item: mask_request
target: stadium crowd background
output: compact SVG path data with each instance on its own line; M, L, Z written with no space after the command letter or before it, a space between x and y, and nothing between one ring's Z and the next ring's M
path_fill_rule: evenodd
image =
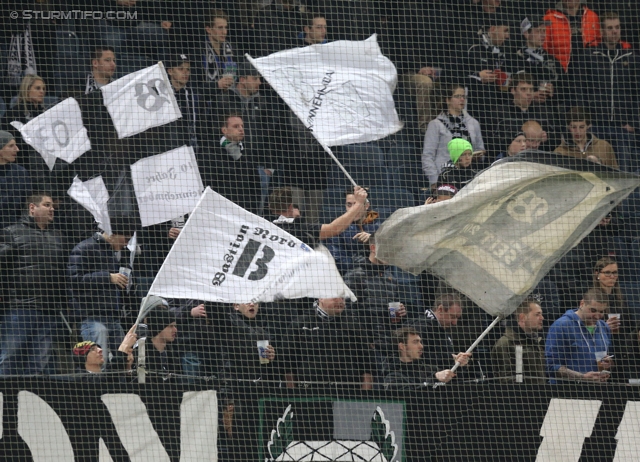
M57 164L52 173L10 122L26 123L65 97L87 98L107 82L163 60L184 117L147 144L128 145L143 152L164 143L187 143L194 147L204 183L252 212L278 220L291 204L309 225L331 222L358 206L339 236L313 236L329 247L346 281L361 292L359 305L345 307L350 320L344 331L361 338L362 351L347 359L348 341L337 364L346 371L353 360L370 364L362 369L372 383L383 383L387 358L395 356L394 329L420 325L442 304L443 297L459 297L427 273L417 277L375 261L369 237L394 210L451 196L492 161L530 149L550 151L634 172L638 171L638 19L640 7L629 1L565 2L478 0L403 2L351 1L312 1L232 2L115 0L110 2L3 2L0 47L2 71L0 109L1 140L0 191L3 266L0 370L5 374L74 372L71 347L80 340L98 342L107 356L117 351L155 274L187 217L142 229L124 210L115 208L113 236L97 236L93 219L65 193L75 173L84 179L102 175L113 198L131 191L123 174L133 153L123 153L106 142L80 166ZM394 97L404 129L380 141L334 148L337 156L368 195L348 194L349 182L295 116L243 56L258 57L289 48L345 39L362 40L373 34L398 70L398 85ZM568 309L577 308L584 292L595 286L606 291L609 312L621 314L614 336L616 367L610 379L624 382L635 376L638 345L637 307L640 302L637 197L635 192L555 266L532 293L544 316L544 330L534 330L536 341ZM250 354L229 340L238 334L254 340L266 334L291 364L269 372L274 383L295 378L291 373L304 360L292 345L294 327L327 301L297 300L246 308L180 300L168 303L179 333L168 339L171 362L164 353L159 360L163 370L188 375L236 374L249 379L255 371L238 359ZM450 343L462 352L491 321L487 314L461 297L462 317L449 325ZM51 248L36 247L23 259L16 258L16 227L26 214L45 221ZM515 319L495 331L477 348L464 379L498 378L490 350ZM470 141L474 159L465 167L453 161L447 146L454 137ZM138 230L138 251L130 280L117 274L130 258L122 237L129 237ZM401 316L389 318L388 302L402 302ZM105 19L110 11L131 13L123 19ZM353 376L337 374L336 381L350 382ZM237 325L259 317L261 325ZM57 12L72 12L74 19L63 19ZM274 207L273 191L284 207ZM600 283L600 277L613 279L609 286ZM424 356L430 357L426 338Z

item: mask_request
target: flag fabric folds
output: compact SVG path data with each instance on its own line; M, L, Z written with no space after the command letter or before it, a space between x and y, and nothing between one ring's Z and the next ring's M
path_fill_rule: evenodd
M342 279L329 253L312 249L274 224L243 209L207 187L165 260L150 289L148 294L169 298L202 300L231 303L267 302L287 298L315 297L320 298L344 297L355 298Z
M182 117L173 91L162 63L158 64L127 75L100 88L104 103L112 119L119 138L129 137L145 131L153 127L157 127L174 121Z
M531 152L497 163L477 176L451 200L434 204L398 210L384 223L376 234L377 258L415 274L427 270L467 296L491 315L509 315L562 256L578 243L619 203L640 185L640 177L608 168L594 163L542 152Z
M142 226L149 226L168 221L176 217L190 213L198 202L203 190L203 185L193 149L185 146L157 155L142 159L131 165L131 174Z
M380 139L401 129L402 125L396 112L392 95L397 83L397 72L392 62L382 55L375 35L364 41L340 41L281 51L265 57L256 59L248 58L261 74L278 93L323 145L332 146L359 143Z
M49 169L53 170L55 159L59 158L67 162L71 163L83 154L91 149L91 143L88 137L86 129L83 124L82 115L78 102L73 98L68 98L26 123L13 122L12 125L20 131L24 141L34 148L43 158Z
M108 212L109 193L101 176L82 182L77 175L66 193L91 213L100 228L108 234L112 233L110 218Z

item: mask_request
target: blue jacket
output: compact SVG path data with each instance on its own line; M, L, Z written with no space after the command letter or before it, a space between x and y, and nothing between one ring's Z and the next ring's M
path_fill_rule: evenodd
M553 323L548 332L545 351L546 367L551 377L551 383L555 383L554 378L558 369L563 366L580 373L594 372L598 371L595 355L596 351L608 351L611 347L611 332L607 324L603 320L598 320L593 336L587 329L584 323L578 316L575 310L567 310L565 314Z
M110 281L110 274L119 272L119 263L115 252L111 246L100 234L96 232L92 237L81 242L71 252L67 269L67 274L70 282L73 306L76 313L84 319L89 318L97 318L109 320L116 320L120 318L121 311L119 302L121 295L117 286Z
M359 265L367 261L370 253L369 245L353 239L355 235L361 232L360 227L352 223L344 232L337 236L329 239L325 243L325 245L335 260L339 271L343 274L353 269ZM375 233L380 226L381 220L377 219L371 223L363 225L363 231L371 234Z

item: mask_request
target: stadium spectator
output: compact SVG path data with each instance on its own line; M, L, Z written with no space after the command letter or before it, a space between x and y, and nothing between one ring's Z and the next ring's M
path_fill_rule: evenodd
M265 7L260 10L255 19L255 27L259 42L257 45L257 52L258 56L265 56L283 50L298 46L297 37L299 27L301 23L301 17L306 8L298 0L274 0Z
M46 86L44 80L36 75L26 75L22 81L15 105L9 108L4 118L6 130L14 136L19 149L22 153L20 157L20 165L26 169L36 190L46 190L56 198L58 189L52 180L52 174L39 153L23 140L22 135L11 123L15 121L25 124L45 111L45 104Z
M462 60L462 73L467 79L468 96L467 109L477 116L486 114L489 108L488 103L502 99L500 90L508 84L511 71L510 62L504 50L510 35L509 21L505 15L493 15L480 31L474 45L470 47Z
M17 223L24 213L24 204L32 191L31 180L29 174L24 167L16 163L19 150L14 137L11 133L0 130L0 178L0 229Z
M524 134L526 138L526 149L536 150L540 149L541 144L545 143L548 139L547 133L543 129L541 125L535 121L531 120L526 122L522 125L521 130Z
M233 304L233 311L229 313L221 323L219 334L224 360L224 376L231 381L225 383L225 402L223 422L226 434L231 437L230 442L234 460L257 460L258 414L257 398L263 394L270 388L275 388L279 378L277 362L279 358L274 347L275 338L269 331L259 303Z
M97 232L91 237L77 244L70 254L67 272L74 311L81 320L81 333L83 340L95 342L102 347L107 360L111 359L126 334L120 323L124 310L123 301L126 289L130 281L127 274L120 273L119 268L127 265L121 261L121 253L135 232L135 225L111 218L112 234Z
M459 361L462 366L467 366L471 358L471 353L456 352L450 332L451 328L455 328L462 314L462 302L458 294L446 293L436 297L432 310L427 309L414 323L414 327L419 333L423 343L425 352L425 358L428 364L434 365L439 370L445 370L450 368L452 364ZM464 369L461 374L464 376Z
M526 44L517 51L514 66L518 72L526 72L532 76L534 88L533 99L533 104L541 104L551 100L558 101L563 90L562 83L565 73L557 59L547 53L543 47L546 35L546 30L551 22L532 16L523 19L519 26Z
M199 65L192 68L194 83L208 102L220 92L228 90L235 82L237 66L231 44L227 41L228 27L228 15L223 11L215 8L207 16L205 20L206 39L202 59L197 61Z
M595 263L593 274L593 288L602 290L606 294L608 299L607 324L611 331L612 353L617 357L625 356L627 339L633 334L633 314L629 309L619 284L619 271L617 261L610 257L603 257ZM618 369L612 372L612 378L616 381L620 378Z
M545 50L559 61L566 73L569 68L571 61L581 49L599 44L602 38L599 18L597 14L578 0L561 0L555 8L549 8L544 17L544 21L549 21L551 25L547 27L544 45Z
M528 148L526 135L522 132L518 132L513 139L509 144L506 152L499 153L496 157L497 160L507 157L515 156Z
M354 310L353 314L359 317L370 341L374 343L377 357L379 361L393 353L390 348L393 344L391 339L393 331L408 322L408 311L417 312L420 301L414 301L415 294L420 292L418 287L409 288L400 284L391 277L388 272L392 268L376 258L375 234L368 241L370 251L368 259L356 267L345 275L345 280L358 299L357 303L352 305Z
M585 108L579 107L573 107L567 112L566 119L569 136L563 136L561 145L556 148L554 152L567 156L584 159L591 155L595 156L600 160L602 164L615 168L619 168L616 156L611 145L607 142L598 138L590 132L591 126L591 116Z
M77 366L77 372L96 373L102 372L105 361L102 348L99 345L92 341L83 341L74 345L72 352L74 360Z
M397 355L390 359L387 365L387 370L384 377L385 388L390 389L411 389L430 385L437 382L446 383L450 382L456 375L449 369L439 371L436 367L430 365L422 358L424 349L419 332L409 326L395 330L393 334L394 343L397 345Z
M520 131L523 124L531 120L538 121L552 139L555 128L555 113L549 105L533 105L534 88L532 75L525 73L512 75L510 83L510 91L511 97L510 101L499 105L494 109L492 126L493 134L492 145L501 146L512 140L511 135Z
M168 302L160 297L150 295L143 299L141 310L147 313L144 319L147 329L145 356L145 367L148 375L147 382L159 382L169 379L171 375L180 374L181 366L175 350L171 348L177 337L177 326L175 314L170 310ZM134 352L134 367L138 364L140 359L138 349L130 348L120 348L120 352L127 354Z
M44 102L46 93L46 86L44 80L40 77L36 75L26 75L22 80L15 105L10 108L5 115L5 121L9 122L18 121L22 123L26 123L41 114L45 110L45 106Z
M4 229L0 235L0 258L6 295L6 309L0 329L0 375L38 374L55 371L50 361L52 341L58 313L66 310L65 258L62 237L58 232L52 229L54 214L53 200L49 195L40 193L32 195L28 201L28 216L24 217L21 222Z
M272 213L279 216L273 222L286 231L310 246L314 247L319 241L328 239L339 235L347 229L362 213L365 208L367 197L367 191L357 185L354 189L355 203L348 211L328 224L310 224L304 223L300 216L300 210L294 205L292 190L289 188L278 188L271 193L269 200L269 208Z
M87 76L85 83L83 93L87 94L99 89L103 86L113 81L113 77L116 71L116 58L114 49L110 47L97 47L92 51L91 62L92 71Z
M449 184L439 184L434 195L427 198L424 205L428 205L452 199L459 190L453 185Z
M177 127L183 141L197 150L201 143L204 135L204 121L202 120L204 116L203 103L199 94L195 92L190 83L191 69L190 57L185 54L178 54L165 61L168 76L182 116Z
M220 348L216 331L219 321L211 314L216 312L206 302L194 300L169 301L171 307L170 311L176 316L177 328L180 334L175 344L175 348L180 358L183 374L192 377L198 377L211 376L218 373L222 359L218 353Z
M576 60L575 82L574 87L580 89L580 93L576 98L580 105L590 108L594 124L598 126L623 128L628 132L633 133L640 125L637 102L639 94L637 88L638 76L638 64L636 54L629 43L621 40L620 18L617 13L608 12L601 15L601 20L603 35L602 43L596 47L585 49Z
M353 221L346 230L339 235L326 241L326 245L335 260L339 270L343 274L352 269L357 265L365 261L369 254L367 246L371 235L376 232L381 223L378 217L378 213L370 210L370 203L368 199L359 215L355 217ZM356 204L356 199L352 189L347 189L345 196L345 209L347 213Z
M458 190L464 187L474 178L478 171L473 165L473 147L469 142L461 138L455 138L448 143L447 147L450 157L450 161L445 166L440 175L440 184L451 184Z
M260 203L258 207L257 214L261 215L268 196L269 186L273 173L283 161L282 151L286 149L282 144L286 138L282 129L284 113L280 101L276 100L269 90L260 91L262 82L259 72L249 63L239 63L237 73L237 84L227 92L220 96L216 105L218 110L239 113L242 117L244 124L244 133L243 146L255 157L254 161L257 167L257 173L260 177L261 185Z
M436 185L438 176L449 161L449 152L446 145L454 138L461 138L470 142L473 147L472 151L481 151L485 149L479 122L466 112L465 107L466 96L464 87L455 84L442 87L441 103L441 111L437 118L429 122L424 140L424 145L422 155L422 169L432 187Z
M323 44L328 42L327 37L327 22L325 16L319 13L306 13L302 15L303 23L302 21L304 33L300 35L302 40L301 46L305 46L319 44Z
M298 382L302 382L299 386L317 386L317 383L326 383L340 382L344 384L343 390L355 388L366 390L372 389L373 383L371 352L368 344L354 318L345 313L345 301L341 297L314 301L313 310L293 321L285 346L284 365L287 388L294 388Z
M609 379L614 360L608 355L611 347L611 331L608 325L602 320L608 308L608 296L599 289L590 289L584 295L577 310L569 310L560 318L553 323L548 332L545 349L546 368L551 377L551 383L557 383L556 379L582 380L587 381L604 382Z
M258 174L258 165L255 153L246 149L244 142L245 134L243 117L238 113L230 113L220 120L222 125L220 129L222 136L218 141L214 151L203 153L200 163L201 167L200 171L205 185L211 186L214 190L252 213L256 213L260 199L260 178Z
M495 375L505 382L523 382L544 384L548 381L545 364L544 339L541 335L544 321L542 308L535 299L526 299L519 306L512 317L508 319L503 335L496 343L492 350L493 370ZM521 355L516 354L516 350L518 346L522 348Z

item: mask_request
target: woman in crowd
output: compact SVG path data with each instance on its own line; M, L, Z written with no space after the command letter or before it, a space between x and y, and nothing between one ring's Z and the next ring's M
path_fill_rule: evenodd
M427 131L425 137L422 158L422 170L427 177L430 185L434 186L437 182L438 176L450 159L449 152L447 148L448 143L454 138L461 138L470 142L473 148L473 152L485 150L479 122L465 111L465 90L463 86L455 85L444 86L440 100L440 114L428 124Z
M612 334L612 350L611 354L615 355L614 362L620 366L612 371L612 379L615 381L621 381L626 375L625 367L621 365L628 363L628 354L629 354L627 342L632 334L633 322L624 297L620 288L617 263L613 258L607 257L603 257L596 262L593 273L593 287L601 290L608 295L609 302L608 307L608 315L607 323L611 330Z
M17 102L7 113L5 117L6 122L18 121L22 123L26 123L44 112L45 108L44 101L46 93L46 85L43 79L36 75L26 75L23 79L19 90Z

